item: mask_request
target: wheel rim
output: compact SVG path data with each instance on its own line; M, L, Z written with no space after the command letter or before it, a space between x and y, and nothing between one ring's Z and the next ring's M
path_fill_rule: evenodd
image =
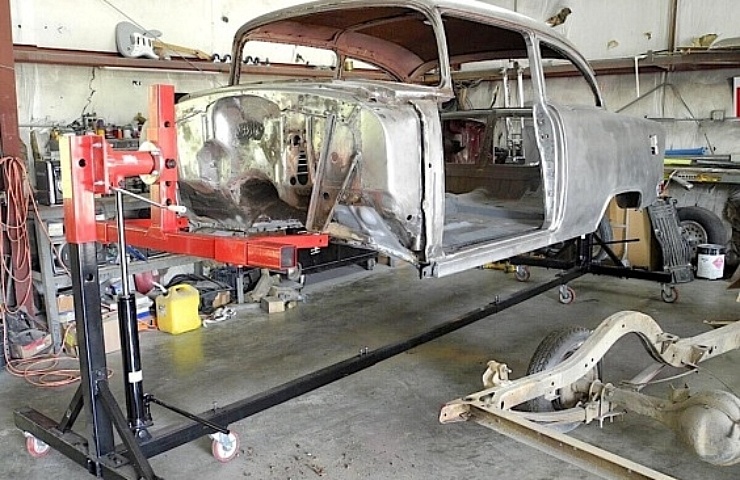
M696 256L698 247L698 245L707 243L708 236L707 232L700 223L690 220L685 220L681 222L682 234L689 244L692 253L692 257Z

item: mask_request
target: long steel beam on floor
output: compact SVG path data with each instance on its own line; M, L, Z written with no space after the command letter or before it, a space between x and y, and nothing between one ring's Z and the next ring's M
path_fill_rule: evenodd
M383 361L502 311L589 273L664 281L670 280L670 273L635 271L621 267L611 268L593 264L591 260L591 240L577 243L577 260L571 263L570 268L548 281L520 291L503 298L496 297L494 301L410 338L359 355L326 367L242 400L235 402L217 410L209 410L198 415L200 421L191 420L154 431L151 437L133 445L136 452L129 451L132 445L117 444L111 449L93 445L71 431L62 431L61 426L70 423L65 417L60 424L31 409L16 411L16 425L86 467L90 473L108 478L126 478L132 466L129 462L132 452L137 460L137 471L147 464L146 459L182 445L198 438L215 432L214 425L226 426L373 366ZM555 261L551 263L546 261L544 267L562 267L564 262ZM89 392L85 392L85 403L97 399ZM149 471L147 477L155 478L153 472ZM100 441L99 435L94 437L96 443Z
M409 339L400 341L334 364L245 399L233 403L217 410L208 410L197 416L220 425L227 425L253 415L373 366L378 363L450 333L537 296L553 288L569 282L585 274L585 270L580 268L564 272L547 282L522 290L502 299L497 298L490 303L437 326ZM158 430L152 433L152 440L141 442L140 447L147 457L154 456L213 432L213 430L202 424L192 421Z

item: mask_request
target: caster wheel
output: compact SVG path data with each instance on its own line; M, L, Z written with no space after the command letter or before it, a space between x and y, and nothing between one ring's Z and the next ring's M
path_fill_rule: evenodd
M559 301L561 304L568 305L574 302L575 298L576 298L576 294L574 289L566 285L562 285L559 290Z
M302 265L298 262L295 267L287 270L285 276L288 280L296 282L299 282L301 278L302 274Z
M234 459L238 455L240 444L238 435L232 431L227 435L218 433L212 436L213 440L212 443L212 454L216 460L222 463L227 463Z
M530 279L531 275L529 268L527 266L519 265L515 268L515 277L517 281L522 282L526 282Z
M26 448L28 452L32 457L39 458L48 455L52 448L47 444L33 436L27 433L26 444Z
M666 303L674 303L678 301L679 295L678 291L675 287L671 286L668 287L664 286L661 291L661 296L662 300Z

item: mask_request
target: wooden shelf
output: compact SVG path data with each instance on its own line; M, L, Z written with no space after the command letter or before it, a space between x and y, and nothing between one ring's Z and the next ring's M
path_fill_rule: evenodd
M179 71L186 73L204 72L228 74L232 65L225 63L216 63L205 60L174 58L170 60L137 59L125 58L114 52L86 51L48 48L29 45L13 45L15 63L24 63L129 69ZM669 71L686 71L737 68L740 63L740 50L685 50L672 53L666 52L649 52L639 59L638 64L641 73L655 73ZM275 76L317 78L332 78L335 73L331 70L299 65L271 64L269 65L243 65L241 71L243 75L254 76ZM589 62L597 75L634 74L634 57L613 59L595 60ZM457 72L453 74L457 80L500 79L500 70L491 71ZM578 74L573 66L567 65L545 67L546 73L551 76L573 76ZM367 77L370 72L364 71L362 76Z
M231 63L217 63L205 60L174 58L167 60L158 60L143 58L125 58L114 52L86 51L48 48L26 45L13 45L15 63L22 63L92 67L128 69L137 70L153 70L180 71L184 73L191 73L204 72L229 74ZM321 69L308 66L277 64L270 65L243 65L241 70L243 75L262 76L319 77L332 78L334 74L333 70Z

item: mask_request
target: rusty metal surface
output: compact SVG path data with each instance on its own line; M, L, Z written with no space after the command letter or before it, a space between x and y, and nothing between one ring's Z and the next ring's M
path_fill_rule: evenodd
M423 277L447 275L594 232L612 196L633 193L634 207L644 207L654 199L660 178L664 131L653 122L610 114L602 109L602 98L590 67L572 45L543 25L518 14L479 2L417 0L378 2L362 1L321 1L267 14L244 25L235 35L233 58L241 58L243 45L254 40L330 50L336 57L331 79L283 81L238 85L240 70L236 61L231 76L232 86L191 95L178 104L181 195L184 203L206 222L213 220L231 229L247 231L256 224L282 226L289 222L332 235L338 240L403 259L416 265ZM441 119L441 105L454 97L451 67L459 62L503 61L529 65L532 92L531 106L516 108L491 108L478 111L488 123L467 135L467 141L451 152L449 146L460 132ZM509 200L535 190L538 207L536 224L496 225L501 216L488 201L454 218L446 214L448 195L469 192L477 187ZM557 52L579 69L593 96L594 106L576 107L555 104L546 97L541 56L551 57ZM495 122L521 125L521 137L528 154L516 153L518 166L533 170L494 178L500 169L478 162L479 169L460 175L457 157L472 159L477 155L459 153L464 148L479 151L482 161L505 162L487 149L499 149ZM394 79L350 78L352 60L366 61Z
M0 153L4 156L12 156L21 157L21 144L19 136L15 75L15 65L13 51L10 9L10 0L0 0Z
M15 70L13 51L10 6L9 0L0 0L0 157L10 156L25 160L19 135L18 122ZM7 252L9 247L13 272L13 286L16 302L32 315L36 313L32 292L31 266L27 255L30 249L28 235L19 235L11 236L4 230L0 235L0 242L3 242L3 250ZM11 226L22 224L25 220L24 213L18 209L26 205L8 205L0 207L0 213ZM24 181L19 178L7 179L0 175L0 190L6 190L8 181Z

